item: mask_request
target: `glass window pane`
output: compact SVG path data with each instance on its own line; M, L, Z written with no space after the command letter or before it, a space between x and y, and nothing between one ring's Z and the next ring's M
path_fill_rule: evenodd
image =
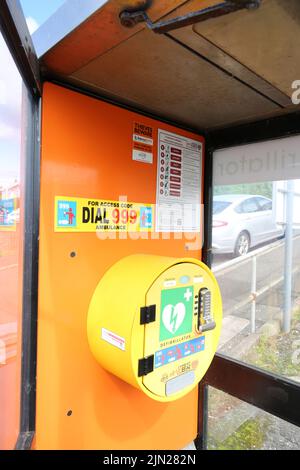
M209 387L208 396L208 424L207 445L209 450L300 450L300 428L261 410L219 390Z
M213 215L212 233L213 243L213 269L220 286L223 300L224 316L219 351L229 356L300 382L300 174L299 157L300 136L283 139L214 152L214 200L229 199L233 202L222 214ZM279 180L280 173L287 175L285 180ZM253 174L253 170L259 165L260 172ZM280 169L278 155L285 156L280 158Z
M23 174L22 129L24 115L22 113L22 80L1 34L0 35L0 184L0 424L0 449L11 449L15 446L19 431L20 380L21 358L20 347L21 343L22 267L23 197Z

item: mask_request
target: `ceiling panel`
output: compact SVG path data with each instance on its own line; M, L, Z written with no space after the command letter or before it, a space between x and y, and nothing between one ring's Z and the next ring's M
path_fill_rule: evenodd
M229 55L233 57L287 95L291 95L291 85L293 81L300 78L300 62L299 58L300 52L300 0L263 0L260 8L252 12L240 11L233 14L204 22L194 26L194 31L216 45Z
M236 122L249 117L269 113L278 109L276 105L200 58L167 37L154 34L150 31L144 30L90 63L72 75L72 78L90 84L120 97L124 97L130 101L176 120L184 121L188 125L205 128L215 126L220 126L229 122Z
M144 22L132 28L125 28L120 24L119 15L124 8L146 5L147 0L110 0L40 58L44 77L72 84L156 115L198 129L215 128L264 118L300 109L290 103L291 81L300 79L300 67L297 54L300 25L300 0L263 0L261 7L253 12L245 10L174 31L166 35L158 35L148 29ZM173 18L220 2L220 0L153 0L148 13L152 21Z

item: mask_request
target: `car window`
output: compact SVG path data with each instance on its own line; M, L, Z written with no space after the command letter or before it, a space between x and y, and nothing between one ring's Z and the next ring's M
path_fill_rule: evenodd
M242 205L242 212L245 213L250 213L257 212L259 209L258 204L257 206L256 198L252 197L254 198L250 198L243 201L241 205Z
M239 205L235 207L234 211L238 213L242 213L244 212L243 207L243 203L239 203L241 204L237 204Z
M268 199L261 197L257 198L256 199L260 211L272 210L272 201Z
M230 206L231 202L225 201L213 201L213 215L218 214L222 212L228 207Z

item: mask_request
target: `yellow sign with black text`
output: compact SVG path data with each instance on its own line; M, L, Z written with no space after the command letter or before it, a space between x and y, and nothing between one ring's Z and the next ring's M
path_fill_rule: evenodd
M150 204L136 203L121 200L117 201L83 198L55 196L55 213L54 230L57 232L146 232L153 231L154 212L154 206Z

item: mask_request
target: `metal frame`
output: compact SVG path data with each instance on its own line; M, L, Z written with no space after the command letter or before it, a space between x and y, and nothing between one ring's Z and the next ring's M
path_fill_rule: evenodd
M24 230L23 283L22 302L22 349L21 382L20 430L15 449L29 449L32 443L35 427L36 373L37 321L38 275L38 240L39 218L39 165L40 99L42 87L40 80L39 65L19 0L0 0L0 30L4 38L24 82L23 92L24 100L28 105L26 110L27 126L26 130L25 169Z
M221 128L209 132L210 146L210 150L212 151L222 148L231 147L258 142L277 139L299 134L300 134L300 111L287 113L283 115L246 124Z
M204 384L216 388L288 422L300 427L300 409L299 405L300 395L300 386L296 383L279 375L267 372L217 353L213 362L204 379ZM235 380L232 380L234 376Z
M198 434L195 443L198 449L206 449L207 445L208 411L208 387L210 386L220 390L295 425L300 427L300 386L290 380L217 353L209 369L199 387L199 401ZM213 152L217 149L281 138L300 134L300 127L299 123L300 113L296 112L277 117L237 126L233 126L209 132L207 136L206 167L204 184L205 204L204 220L205 234L205 241L203 249L203 261L211 267L212 208L213 198Z
M37 322L38 300L38 289L39 215L40 167L39 149L40 135L40 102L36 99L29 100L27 114L32 119L28 126L29 136L26 151L25 192L24 206L25 210L24 217L24 240L23 273L22 318L22 356L21 389L20 432L16 445L16 449L30 449L33 441L35 430L36 400L36 370L37 348Z
M0 29L3 36L13 57L21 75L25 83L35 96L40 96L41 92L40 70L38 61L33 44L22 10L19 0L0 0Z

